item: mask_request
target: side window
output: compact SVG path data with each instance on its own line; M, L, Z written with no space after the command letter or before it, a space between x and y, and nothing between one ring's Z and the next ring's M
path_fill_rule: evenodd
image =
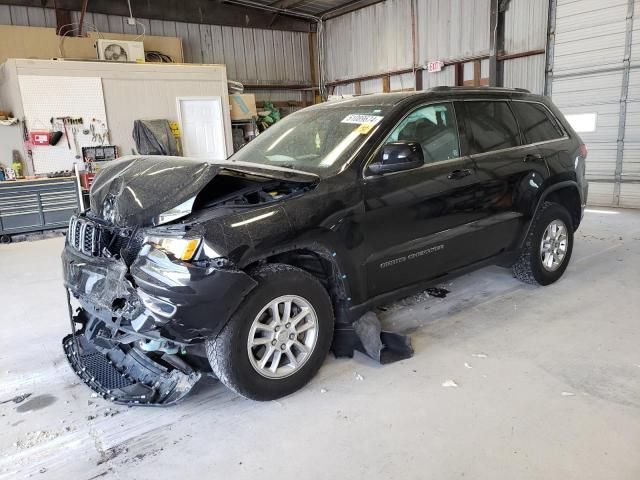
M465 103L467 118L467 124L469 129L468 138L469 154L483 153L518 146L520 143L517 123L506 101L466 101Z
M425 106L414 111L401 121L388 138L387 142L405 141L420 142L426 164L455 158L460 156L458 134L453 104L446 103Z
M564 135L545 107L539 104L514 101L512 106L527 143L533 143L551 140L560 138Z

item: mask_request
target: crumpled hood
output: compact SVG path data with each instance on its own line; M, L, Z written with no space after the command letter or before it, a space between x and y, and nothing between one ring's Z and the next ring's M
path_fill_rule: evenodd
M95 214L120 227L152 226L154 218L195 196L220 171L220 167L201 160L173 157L151 157L129 156L110 163L99 171L94 180L91 190L90 207Z
M128 156L109 163L98 172L91 187L90 206L93 213L106 220L120 227L145 227L154 225L154 220L161 214L187 201L196 195L224 168L231 171L248 172L266 177L286 179L299 182L312 182L318 179L317 175L305 172L278 167L231 161L208 162L200 159L180 157L152 156Z

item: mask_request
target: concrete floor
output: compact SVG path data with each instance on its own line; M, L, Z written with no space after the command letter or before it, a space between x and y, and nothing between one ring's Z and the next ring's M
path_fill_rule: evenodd
M640 297L640 211L590 210L576 238L574 257L563 279L551 287L535 288L516 282L508 271L492 266L444 285L452 291L444 300L421 295L396 303L380 313L385 323L396 329L411 331L416 352L413 359L382 367L362 355L352 360L328 358L318 376L303 390L278 402L256 403L235 396L218 383L206 380L180 405L166 409L122 408L91 396L91 391L72 374L61 351L60 339L68 329L59 261L62 238L0 246L0 295L2 332L0 341L0 478L171 478L404 479L640 479ZM32 396L20 403L6 400L28 392ZM451 379L458 387L442 387Z

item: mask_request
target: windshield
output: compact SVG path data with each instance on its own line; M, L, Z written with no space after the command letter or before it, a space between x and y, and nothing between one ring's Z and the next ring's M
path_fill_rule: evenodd
M382 120L388 108L373 106L365 107L337 106L332 108L320 108L299 111L286 117L258 136L234 155L229 160L284 167L310 172L323 176L328 176L339 172L345 167L352 156L362 145L376 125Z

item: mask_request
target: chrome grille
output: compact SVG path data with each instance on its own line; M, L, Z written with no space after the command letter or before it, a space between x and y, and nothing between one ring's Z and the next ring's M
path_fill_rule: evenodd
M85 219L72 216L69 223L69 228L67 236L69 244L75 249L87 255L99 255L99 229L93 224Z
M132 263L135 259L142 246L143 238L140 233L131 232L115 227L104 226L94 222L84 217L73 216L70 220L67 236L69 245L76 250L88 256L117 256L123 258L127 264Z

